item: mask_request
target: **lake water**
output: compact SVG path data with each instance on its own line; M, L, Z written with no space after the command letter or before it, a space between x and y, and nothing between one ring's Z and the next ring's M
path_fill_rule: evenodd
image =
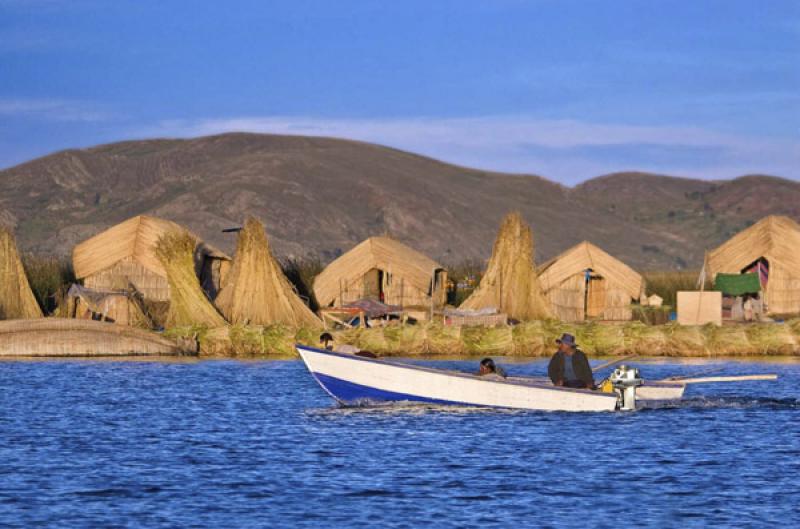
M638 364L648 379L720 368L719 374L779 373L780 381L692 386L680 406L627 413L583 414L498 411L454 408L341 409L318 387L299 361L0 361L0 527L471 527L724 527L800 526L800 364L793 362L673 361ZM544 374L545 363L502 363L511 374ZM431 365L474 370L477 361L429 361Z

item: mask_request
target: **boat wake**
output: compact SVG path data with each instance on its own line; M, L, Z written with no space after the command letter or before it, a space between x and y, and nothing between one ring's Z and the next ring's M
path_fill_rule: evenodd
M306 415L336 417L357 415L362 416L413 415L422 415L431 413L457 415L490 413L515 414L531 413L531 410L471 406L443 405L409 401L389 402L364 400L354 405L306 409ZM675 401L638 401L637 412L683 409L735 409L800 410L800 399L792 398L744 397L713 397L697 396ZM537 413L558 413L556 412L533 412Z
M756 409L783 410L800 409L800 399L792 398L746 397L720 397L699 396L686 398L678 401L650 402L639 402L642 411L651 410L680 409Z
M498 413L511 414L530 413L529 410L472 406L467 406L436 404L407 401L388 402L363 400L356 405L326 407L305 410L307 415L316 416L381 415L422 415L430 413L457 415L484 413Z

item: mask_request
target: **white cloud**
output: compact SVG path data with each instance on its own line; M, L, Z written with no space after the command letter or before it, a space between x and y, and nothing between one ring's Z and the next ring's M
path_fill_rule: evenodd
M105 121L111 118L112 114L95 105L83 102L58 99L0 99L0 116L34 117L54 121L66 121L89 122Z
M251 132L339 137L383 144L467 166L514 172L535 173L571 184L605 173L624 170L639 170L706 178L729 178L753 172L766 173L800 179L800 140L780 138L757 138L719 132L698 127L656 126L592 123L573 120L548 120L511 116L493 116L470 118L431 118L345 119L273 116L251 116L234 118L163 121L155 127L137 131L138 136L192 137L230 132ZM660 151L664 153L650 159L641 152Z

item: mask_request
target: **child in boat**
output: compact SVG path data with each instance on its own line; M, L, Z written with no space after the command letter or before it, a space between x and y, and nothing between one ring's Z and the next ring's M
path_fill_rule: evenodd
M348 354L369 358L377 358L377 355L369 351L364 351L350 344L343 344L336 346L333 345L334 340L333 336L327 332L325 332L320 335L320 344L325 350Z
M484 358L480 363L479 372L476 374L479 376L493 378L505 379L507 375L501 367L496 365L494 361L490 358Z

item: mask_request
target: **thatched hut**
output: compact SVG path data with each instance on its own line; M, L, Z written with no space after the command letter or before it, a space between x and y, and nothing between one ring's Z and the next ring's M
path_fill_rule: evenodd
M395 240L385 237L372 237L362 242L332 262L315 278L313 288L318 303L321 308L339 306L362 299L374 299L390 305L426 307L443 305L446 300L447 272L439 263Z
M298 327L321 327L322 323L301 298L284 274L279 264L272 254L263 224L251 216L246 222L238 237L237 248L232 267L228 275L226 283L216 300L216 305L230 323L237 324L268 325L278 323Z
M493 308L519 321L546 319L551 316L550 310L541 290L534 263L534 247L531 229L524 222L518 213L511 213L504 218L494 244L492 254L486 270L477 289L461 304L460 309L476 310Z
M633 300L638 300L644 291L644 281L641 275L625 264L591 243L584 241L544 264L541 268L539 279L543 290L551 306L554 315L562 321L571 322L583 321L587 319L612 320L630 320L632 316L631 304Z
M158 239L165 235L186 232L185 228L173 222L155 217L140 215L127 220L108 229L77 245L73 251L73 263L76 277L82 280L85 287L100 291L113 291L134 289L139 292L149 301L169 301L170 289L166 271L156 255L155 249ZM195 272L208 296L213 299L219 291L225 274L230 265L230 257L191 234L195 241L193 255Z
M0 319L18 319L41 318L43 314L32 292L16 246L15 240L11 232L4 227L0 225Z
M776 314L793 314L800 313L800 225L790 218L783 216L768 216L734 236L722 245L708 253L704 269L707 278L712 281L716 280L719 274L757 274L761 289L761 301L764 306L764 312Z

